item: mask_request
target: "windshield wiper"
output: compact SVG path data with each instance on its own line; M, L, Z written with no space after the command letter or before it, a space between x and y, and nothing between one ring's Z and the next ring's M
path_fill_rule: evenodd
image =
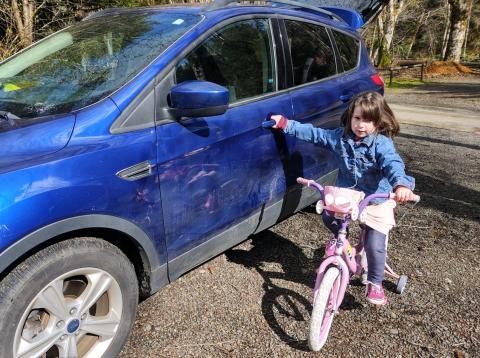
M7 124L11 127L16 127L17 125L17 120L20 120L21 118L10 112L6 111L1 111L0 109L0 126L5 126L3 125Z

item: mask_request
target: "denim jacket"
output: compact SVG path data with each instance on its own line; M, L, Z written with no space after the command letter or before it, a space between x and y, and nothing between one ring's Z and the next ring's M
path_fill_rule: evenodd
M302 124L293 120L289 120L284 132L306 141L326 148L333 152L337 155L339 170L336 186L363 191L367 196L374 193L388 193L398 186L405 186L413 191L415 182L413 178L405 174L405 166L394 146L393 142L389 137L379 134L371 134L356 143L353 135L345 139L343 127L329 130L314 127L310 124ZM384 201L380 199L371 203L378 203Z

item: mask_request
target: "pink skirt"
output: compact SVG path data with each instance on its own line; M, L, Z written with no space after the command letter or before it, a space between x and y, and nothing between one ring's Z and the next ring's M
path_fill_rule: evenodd
M366 213L365 224L370 227L388 236L389 231L395 226L394 209L396 207L396 203L393 199L389 199L381 204L375 205L370 205L366 207Z

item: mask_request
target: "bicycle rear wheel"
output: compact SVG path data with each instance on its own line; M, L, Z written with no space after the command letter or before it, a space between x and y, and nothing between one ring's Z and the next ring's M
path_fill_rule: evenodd
M339 269L336 267L331 267L326 271L316 294L311 317L308 343L311 350L314 351L319 351L325 343L329 333L334 316L334 307L336 307L338 295L340 287L340 282L341 278Z

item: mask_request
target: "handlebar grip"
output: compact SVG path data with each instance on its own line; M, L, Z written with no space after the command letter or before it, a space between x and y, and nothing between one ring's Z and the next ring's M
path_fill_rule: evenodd
M296 181L297 181L297 183L302 185L309 186L310 186L310 181L304 178L300 177L298 177Z
M276 123L276 121L274 120L270 120L262 122L262 127L265 128L272 128Z
M414 194L414 199L410 201L417 203L420 202L421 197L418 195ZM389 197L391 199L395 199L396 196L395 193L391 193Z

